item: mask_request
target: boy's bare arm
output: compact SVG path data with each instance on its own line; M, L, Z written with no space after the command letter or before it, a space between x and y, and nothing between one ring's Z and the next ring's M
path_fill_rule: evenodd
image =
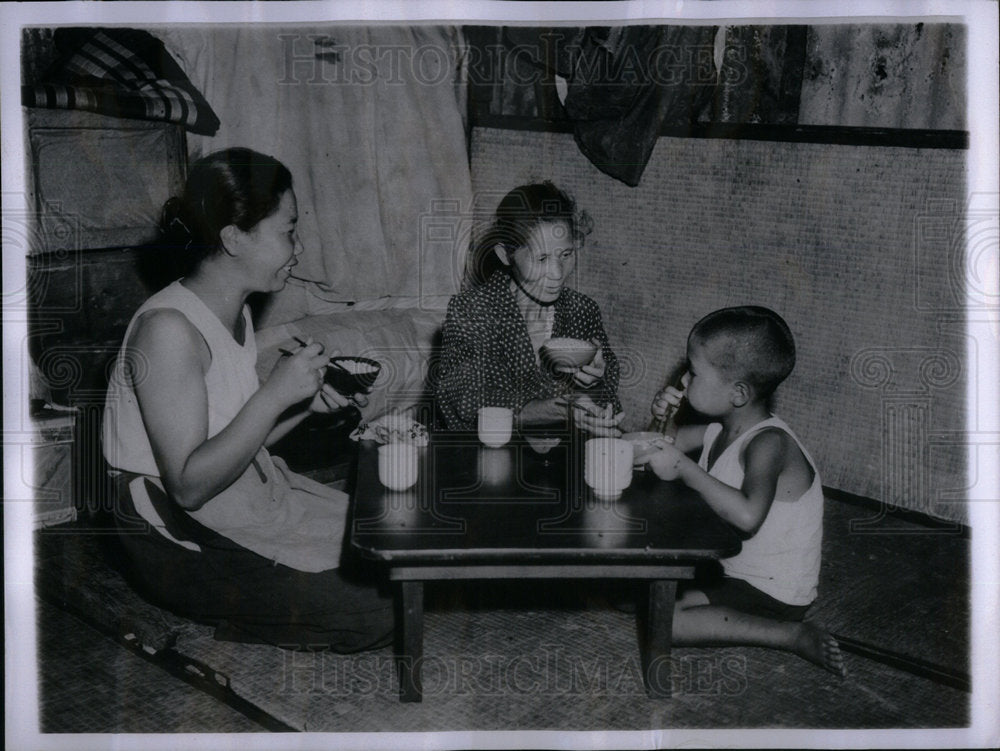
M649 464L656 474L666 480L679 478L699 493L719 516L750 537L757 531L765 519L775 496L778 479L784 468L787 450L786 440L781 432L767 430L752 438L744 452L745 477L741 488L731 487L711 476L674 446L668 446L650 457Z
M686 425L679 428L674 441L674 446L681 452L686 454L703 446L707 425L701 424L695 425Z

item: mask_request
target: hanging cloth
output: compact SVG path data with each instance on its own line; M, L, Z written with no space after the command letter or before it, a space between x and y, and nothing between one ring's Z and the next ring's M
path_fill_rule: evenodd
M621 26L586 28L581 36L577 53L569 57L567 70L568 88L564 106L574 125L574 135L579 148L597 168L631 186L637 186L664 125L689 126L713 95L716 76L713 51L716 28L711 26Z

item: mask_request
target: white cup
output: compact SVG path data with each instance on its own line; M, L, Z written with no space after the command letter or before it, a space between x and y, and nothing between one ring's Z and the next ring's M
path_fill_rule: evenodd
M598 498L616 498L630 485L632 477L633 447L628 441L612 438L595 438L587 441L585 447L585 460L584 477L587 484L591 487Z
M478 410L478 436L480 441L488 447L497 448L501 447L510 441L512 435L513 413L511 409L500 407L483 407Z
M378 466L379 478L383 485L393 490L401 491L409 488L416 483L418 471L418 450L416 446L404 443L390 443L379 447Z

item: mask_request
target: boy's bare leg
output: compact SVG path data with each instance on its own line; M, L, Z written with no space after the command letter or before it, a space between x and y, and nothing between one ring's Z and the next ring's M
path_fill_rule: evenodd
M679 646L706 646L743 645L767 647L792 652L842 677L847 675L838 643L830 634L810 623L781 621L748 614L723 606L711 605L703 593L691 591L676 603L674 614L672 644Z

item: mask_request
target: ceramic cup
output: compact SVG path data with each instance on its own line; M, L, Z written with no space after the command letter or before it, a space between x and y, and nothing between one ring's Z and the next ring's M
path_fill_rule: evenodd
M630 485L632 478L633 448L629 442L613 438L595 438L587 441L585 447L584 479L598 498L616 498Z
M511 409L500 407L482 407L478 413L478 438L485 445L492 448L500 448L510 441L512 435L513 413Z
M400 491L408 489L416 483L418 471L418 448L410 444L400 443L390 443L379 447L378 468L379 478L383 485L390 489Z

